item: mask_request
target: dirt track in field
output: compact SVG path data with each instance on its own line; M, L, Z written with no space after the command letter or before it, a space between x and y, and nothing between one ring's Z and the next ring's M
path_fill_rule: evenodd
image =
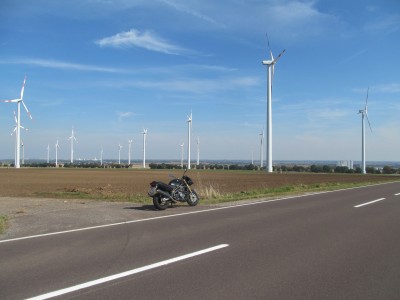
M35 168L25 169L0 169L0 197L30 197L53 198L61 195L65 196L83 194L89 198L106 197L120 199L126 196L146 195L149 187L149 183L153 180L167 182L171 180L170 173L179 178L183 172L179 170L144 170L122 169L65 169ZM394 181L395 177L378 175L342 174L311 174L295 173L271 174L255 171L244 172L226 171L204 171L190 170L187 174L195 183L194 187L201 193L202 189L212 186L216 190L222 194L230 192L238 192L264 188L269 188L290 185L324 183L361 182Z

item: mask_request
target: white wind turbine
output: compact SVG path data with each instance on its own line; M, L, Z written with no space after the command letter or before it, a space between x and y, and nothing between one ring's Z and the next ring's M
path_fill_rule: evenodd
M14 157L15 161L14 162L15 167L17 164L17 155L18 139L18 135L16 134ZM12 135L17 131L18 123L18 121L14 110L14 116L15 124L16 124L12 133L10 134ZM19 128L21 129L28 130L28 129L20 125ZM20 146L22 140L20 135L20 137ZM21 147L23 147L22 145Z
M285 51L284 49L275 59L273 56L269 43L268 35L267 34L268 46L270 53L270 60L263 60L262 63L263 65L267 65L268 69L267 86L267 172L273 172L272 163L272 82L274 74L274 67L277 61L278 61Z
M119 161L118 159L119 164L121 164L120 157L121 157L121 153L122 145L120 144L118 145L119 151Z
M262 170L263 166L263 141L264 133L262 129L262 132L260 134L261 139L260 146L260 167Z
M366 167L365 148L365 116L367 120L371 131L372 133L372 130L370 122L368 117L367 106L369 90L369 87L367 90L367 94L365 104L365 106L363 110L359 110L359 114L363 115L362 116L362 165L361 170L362 168L362 174L366 174Z
M143 128L143 168L146 168L146 163L145 165L146 161L146 137L148 130Z
M50 146L49 143L46 149L47 149L47 164L49 164L50 158Z
M74 132L74 128L72 126L72 133L70 137L67 139L71 141L71 160L70 158L71 165L74 161L74 142L75 140L78 144L78 142L75 136Z
M103 145L101 148L100 158L100 162L102 166L103 164Z
M197 166L199 166L200 158L200 141L198 136L197 141Z
M58 138L57 139L55 146L55 165L57 168L58 162L58 151L60 148Z
M25 162L24 161L25 156L24 153L24 144L22 139L21 138L21 143L22 157L22 164L23 166Z
M180 145L181 149L181 168L183 168L183 164L184 150L184 143L183 143Z
M21 90L20 97L21 98L10 100L3 100L3 102L17 103L17 117L16 138L17 143L16 148L16 159L15 168L20 168L20 149L21 143L20 145L21 140L20 135L20 127L21 129L20 120L20 104L22 103L29 117L32 119L32 117L23 100L24 88L25 88L26 80L27 77L25 76Z
M191 149L191 137L192 119L192 113L191 111L190 115L187 120L188 124L188 166L187 168L188 170L191 169L191 165L190 167L191 161L190 155Z
M128 140L128 146L129 144L128 153L128 165L131 165L131 148L133 140L132 138L132 140Z

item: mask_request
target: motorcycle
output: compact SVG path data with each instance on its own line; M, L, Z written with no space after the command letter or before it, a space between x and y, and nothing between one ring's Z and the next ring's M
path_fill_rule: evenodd
M168 184L166 184L160 181L152 181L150 184L150 189L148 193L148 196L152 197L155 208L159 210L165 210L168 206L178 202L187 202L191 206L196 206L200 199L195 190L189 187L195 183L186 175L187 169L185 171L180 179L176 178L172 179Z

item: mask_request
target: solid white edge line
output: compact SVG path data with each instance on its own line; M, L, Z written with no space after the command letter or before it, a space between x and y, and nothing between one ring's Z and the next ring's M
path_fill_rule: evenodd
M387 199L385 198L381 198L376 200L375 200L365 203L354 206L354 208L357 208L367 205L377 202Z
M398 196L400 195L400 193L397 193L393 195Z
M152 269L167 265L173 263L193 257L208 253L214 251L224 248L229 246L229 244L223 244L205 249L184 255L152 264L134 269L124 272L95 280L80 284L74 286L51 292L41 295L34 297L26 299L29 300L42 300L47 299L58 296L75 291L97 285L114 280L125 277Z
M195 214L226 209L241 207L245 206L256 205L266 203L286 200L299 198L316 195L338 192L369 187L381 185L395 183L399 183L396 181L392 182L388 182L358 187L347 188L331 191L325 191L312 193L308 193L301 195L297 195L288 197L272 199L260 200L258 201L239 204L235 204L226 206L208 209L190 212L169 215L149 218L122 222L109 224L100 225L89 227L75 229L63 231L41 234L10 239L0 240L0 244L3 243L23 240L54 235L58 235L63 234L89 230L109 227L128 224L148 221L186 215Z

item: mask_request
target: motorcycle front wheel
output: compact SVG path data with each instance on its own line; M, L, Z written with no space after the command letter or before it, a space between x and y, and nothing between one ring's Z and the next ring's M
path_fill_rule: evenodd
M155 195L153 198L153 205L154 205L156 209L161 210L165 210L168 206L168 198L163 197L160 195Z
M187 203L191 206L196 206L198 203L200 199L196 192L193 189L189 196L189 200L188 198Z

